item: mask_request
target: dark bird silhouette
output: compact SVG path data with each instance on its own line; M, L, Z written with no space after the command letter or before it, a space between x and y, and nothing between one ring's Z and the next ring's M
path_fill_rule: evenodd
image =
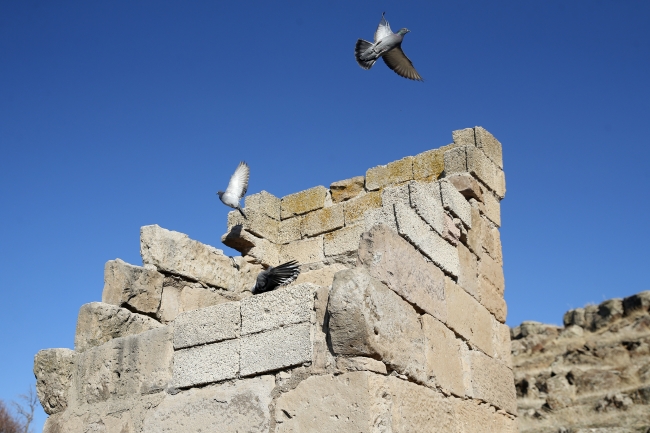
M241 161L231 178L225 192L221 191L216 192L220 199L225 205L238 210L246 219L246 216L240 206L239 203L246 193L248 185L250 170L247 164Z
M298 262L294 260L282 264L275 267L270 267L259 274L257 277L256 283L252 290L252 294L257 294L271 291L280 286L286 285L294 281L300 273Z

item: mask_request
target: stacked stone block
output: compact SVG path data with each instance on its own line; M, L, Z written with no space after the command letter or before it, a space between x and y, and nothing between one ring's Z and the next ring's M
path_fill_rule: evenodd
M241 257L228 257L220 250L155 225L141 229L142 268L116 260L106 263L103 301L81 307L74 350L50 349L37 353L35 364L40 399L50 415L44 431L161 431L284 432L383 431L516 432L516 405L505 307L501 249L499 200L506 194L500 143L481 127L454 131L452 144L367 170L366 175L332 183L329 188L319 186L280 198L264 191L245 198L246 220L237 212L230 212L223 243L241 252ZM253 297L250 291L261 269L297 259L303 271L293 285Z

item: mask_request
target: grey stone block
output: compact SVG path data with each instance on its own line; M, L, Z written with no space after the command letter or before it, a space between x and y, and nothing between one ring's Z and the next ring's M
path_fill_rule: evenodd
M65 410L68 405L68 395L73 373L75 358L75 351L68 349L61 348L59 349L48 349L39 351L35 356L33 371L36 378L36 383L37 395L44 410L49 415L51 415Z
M198 385L216 382L227 379L235 378L239 370L239 363L240 343L238 339L234 339L211 344L183 349L174 352L174 361L172 386L179 388L183 388Z
M440 190L437 183L433 182L411 182L409 185L411 207L413 207L418 215L428 223L436 232L442 236L445 232L445 212L441 202Z
M178 315L174 321L174 348L177 349L225 340L239 337L241 323L240 302L228 302L222 304L185 312Z
M318 286L308 283L296 285L277 289L273 291L249 297L241 301L241 331L243 335L274 329L283 326L305 322L310 322L314 305L314 293Z
M399 234L403 236L413 244L437 265L447 272L455 276L459 276L459 259L457 249L448 243L437 234L429 228L427 224L419 217L413 209L401 204L395 204L395 212Z
M312 361L311 323L296 324L261 333L244 336L239 339L241 344L240 371L241 376L245 376L280 369Z
M471 228L471 207L469 203L465 198L455 187L450 181L444 179L438 182L440 189L440 194L444 208L450 211L454 215L460 219L466 227Z
M483 400L514 415L517 413L517 404L514 384L514 379L513 372L503 363L488 356L483 353L474 350L468 352L469 361L471 368L471 397Z
M102 295L102 302L122 307L127 306L138 312L155 314L158 310L161 301L163 280L163 275L154 269L148 269L141 267L130 265L119 259L109 261L105 264L104 279L104 287Z

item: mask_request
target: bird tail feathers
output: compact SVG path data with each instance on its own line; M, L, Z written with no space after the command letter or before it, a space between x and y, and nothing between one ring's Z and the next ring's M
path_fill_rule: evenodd
M238 206L236 209L238 210L245 219L247 219L247 216L246 215L242 209L242 208Z
M355 57L357 62L362 68L367 70L371 68L377 60L376 58L372 59L362 59L362 54L369 48L373 45L372 43L361 39L358 39L355 46Z

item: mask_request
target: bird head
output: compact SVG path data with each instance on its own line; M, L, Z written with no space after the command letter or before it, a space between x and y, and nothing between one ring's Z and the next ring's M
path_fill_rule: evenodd
M404 34L405 36L405 34L410 32L411 31L406 28L403 28L401 29L396 33L403 36Z
M220 199L224 193L223 191L218 191L217 194L219 197Z

